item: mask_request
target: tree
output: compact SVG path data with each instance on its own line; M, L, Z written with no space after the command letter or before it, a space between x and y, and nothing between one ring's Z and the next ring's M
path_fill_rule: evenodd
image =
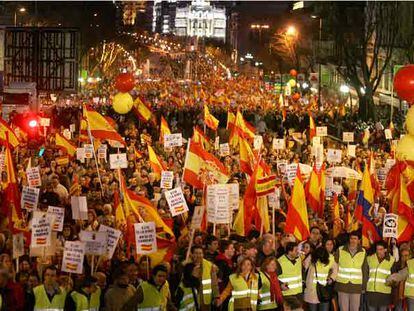
M367 1L353 6L349 3L333 2L325 4L325 16L332 30L333 40L335 41L337 52L334 57L338 72L348 84L355 88L359 99L359 113L361 118L365 120L371 119L376 120L373 97L392 56L398 31L398 27L397 23L399 6L399 2L381 2L377 1L369 2Z

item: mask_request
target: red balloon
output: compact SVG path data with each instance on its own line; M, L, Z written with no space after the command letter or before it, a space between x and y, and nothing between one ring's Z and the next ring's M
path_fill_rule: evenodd
M298 76L297 75L297 71L295 69L291 69L290 71L290 75L294 77Z
M132 73L120 73L115 79L115 88L120 92L125 93L131 91L134 87L135 86L135 82L134 77Z
M407 101L410 105L414 103L414 65L407 65L400 69L396 74L394 78L394 89L400 99Z
M295 93L294 95L293 93L292 99L295 101L299 100L301 96L300 95L299 93Z

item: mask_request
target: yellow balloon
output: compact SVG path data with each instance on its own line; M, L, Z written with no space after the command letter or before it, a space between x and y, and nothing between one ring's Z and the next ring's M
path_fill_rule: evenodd
M129 112L132 109L133 105L133 100L132 96L128 93L119 93L114 96L112 105L114 110L119 114L125 114Z
M414 161L414 155L413 151L414 147L414 136L409 134L408 134L401 138L397 145L396 150L396 158L401 161L407 160L410 161ZM408 122L408 117L407 120Z
M406 116L405 125L407 131L409 135L414 135L414 106L412 106L408 111Z
M296 81L294 79L290 79L288 82L291 87L295 87L296 85Z

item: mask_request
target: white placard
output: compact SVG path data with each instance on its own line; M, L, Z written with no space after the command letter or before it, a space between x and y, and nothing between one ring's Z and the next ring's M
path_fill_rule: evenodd
M318 136L314 136L312 139L312 145L320 145L321 143L321 138Z
M83 163L84 163L85 155L85 148L81 147L83 148L77 148L76 151L76 156L77 160L78 160Z
M385 165L385 169L386 167L387 172L395 165L396 161L395 159L387 159Z
M34 167L32 167L27 169L26 171L27 179L29 187L37 187L41 186L41 180L40 171L38 166Z
M228 224L230 221L229 191L229 189L226 184L216 184L207 186L207 218L208 222L219 224Z
M91 144L85 144L83 145L84 149L84 157L87 159L92 159L93 157L94 150L94 146Z
M214 143L214 150L219 150L220 141L220 137L218 136L216 136Z
M287 160L278 160L277 163L277 170L280 175L285 175L286 172Z
M191 220L190 229L195 230L197 230L201 228L201 226L204 214L205 208L205 206L196 206Z
M227 156L230 155L230 148L229 143L224 143L219 145L219 153L221 157Z
M77 220L87 220L87 201L86 196L71 196L72 219Z
M50 125L50 118L40 118L40 126L45 127L49 127Z
M32 211L37 209L37 205L38 203L40 190L38 188L34 188L23 186L21 198L21 208L25 209L29 211Z
M70 130L66 129L64 129L62 133L62 134L64 137L65 138L68 140L71 140L72 138L72 132Z
M48 213L35 211L32 218L31 227L32 232L31 237L31 247L43 247L51 245L51 237L53 218L46 214Z
M340 163L342 159L342 150L338 149L327 149L327 161L330 163Z
M112 258L118 243L121 235L121 231L101 224L99 227L99 231L102 232L106 232L107 234L106 257L109 259Z
M182 146L182 134L180 133L176 133L174 134L165 134L164 137L164 148L169 148L178 147Z
M81 230L80 234L79 235L79 239L83 242L85 242L85 254L88 255L103 255L107 253L107 245L108 243L107 232L101 231L87 231Z
M163 189L172 189L173 183L174 175L173 171L162 171L161 174L161 178L160 187Z
M79 274L82 274L83 270L83 264L85 253L85 243L80 241L65 241L61 270L64 272Z
M136 250L137 254L149 254L153 253L157 251L156 232L156 227L154 222L148 222L144 223L135 223L134 225L136 245Z
M390 129L386 129L384 130L385 138L388 140L392 140L393 136L392 138L392 133Z
M383 238L397 238L398 236L398 215L390 213L386 214L385 214L384 218L383 229Z
M71 131L69 132L76 132L76 125L74 124L70 124L69 130Z
M21 233L15 234L13 234L13 259L19 258L19 257L24 255L25 254L24 245L24 236L22 232Z
M347 155L350 157L356 157L356 145L348 145L347 148Z
M275 150L281 150L285 149L286 145L285 143L285 139L281 138L283 139L273 138L272 144L272 148Z
M268 204L270 208L276 209L280 209L280 192L279 188L275 188L275 191L269 194L268 193L267 199L268 197Z
M328 135L327 132L327 128L326 126L322 126L320 127L316 127L316 135L320 137L323 137Z
M117 154L111 154L109 155L110 159L110 168L113 169L123 169L128 167L128 162L126 153L121 153Z
M48 208L47 213L53 217L54 217L54 220L52 226L52 230L55 231L61 232L63 229L64 220L65 210L64 208L52 206L48 206Z
M171 213L173 217L177 216L186 212L188 212L188 207L183 194L181 188L176 188L174 189L165 191L165 197L170 208Z
M292 185L297 175L297 171L298 165L297 163L294 163L286 165L285 176L290 184Z
M97 158L100 159L104 159L106 162L107 152L107 145L105 144L101 144L98 149L97 152Z
M354 133L352 132L343 132L343 142L354 142Z
M231 184L227 184L227 186L229 189L229 205L231 210L238 210L239 208L239 184L237 183L229 183Z
M262 148L263 142L263 137L260 135L255 135L254 138L253 144L254 150L258 150Z

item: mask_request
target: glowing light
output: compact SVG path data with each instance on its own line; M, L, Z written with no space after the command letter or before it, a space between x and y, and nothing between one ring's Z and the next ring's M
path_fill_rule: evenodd
M38 124L37 120L30 120L28 124L30 128L34 128L38 126Z
M349 93L350 91L350 90L349 86L345 85L341 85L339 90L341 91L339 92L345 93Z

